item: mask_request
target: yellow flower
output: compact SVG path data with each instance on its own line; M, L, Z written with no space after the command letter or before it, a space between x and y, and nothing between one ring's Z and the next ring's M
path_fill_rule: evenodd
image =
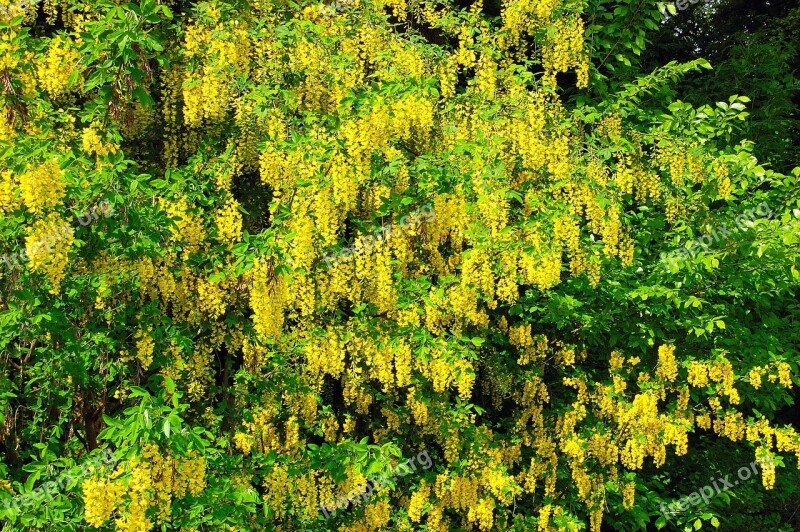
M382 499L367 506L365 513L365 517L369 530L380 530L390 521L390 510L389 501L386 499Z
M15 191L17 184L14 174L10 171L0 172L0 212L9 212L15 209L18 203L15 196Z
M785 362L780 362L776 364L778 371L778 379L781 385L787 388L791 388L793 383L791 379L791 373L789 364Z
M19 177L19 182L23 200L26 207L33 213L38 213L54 207L60 203L64 196L66 185L62 178L62 172L56 160L52 160L29 169Z
M495 504L493 499L489 497L480 498L477 505L471 506L468 511L468 518L470 522L476 523L480 531L487 531L491 530L493 523L493 512Z
M658 366L655 374L661 379L672 382L676 379L678 372L677 364L674 356L675 346L669 345L661 345L658 350Z
M424 507L430 495L430 488L424 481L420 488L412 494L409 504L408 511L408 515L410 520L415 523L420 523Z
M758 367L753 367L748 373L748 380L751 385L756 389L760 388L762 384L762 378L763 372L762 368Z
M239 203L233 198L229 198L225 203L223 207L217 210L215 214L215 222L217 226L217 237L220 241L230 245L239 241L242 236L242 216L239 210Z
M66 273L65 271L68 261L68 256L74 241L74 229L67 224L57 213L50 213L46 218L38 220L31 227L26 238L26 252L28 257L30 270L37 272L45 272L51 283L50 293L55 294L60 291L60 284Z
M112 143L106 143L99 134L97 129L97 125L94 123L82 131L82 147L85 153L96 154L100 156L116 153L117 149L116 145Z
M188 258L189 254L197 251L205 240L205 233L203 225L203 219L200 215L190 211L190 208L186 198L182 197L173 203L162 199L161 204L165 210L169 218L173 219L175 223L175 227L170 227L172 241L184 242L184 258Z
M629 509L633 506L635 498L635 482L626 482L623 486L623 506L625 509Z
M689 384L695 387L703 387L707 386L709 382L708 375L708 369L707 365L701 362L691 361L688 368L688 379Z
M123 489L119 482L103 478L88 478L82 482L81 488L83 493L84 511L84 517L87 523L93 527L98 528L102 526L107 522L113 512L121 505Z
M147 369L151 364L153 360L153 354L155 345L152 336L149 335L150 329L147 332L142 329L138 329L135 335L136 341L137 358L141 364L143 368Z
M555 85L556 74L560 72L567 72L569 68L577 68L577 88L584 88L588 86L588 68L589 58L584 46L584 22L578 15L573 17L561 17L555 21L553 38L542 50L542 61L545 71L543 79L545 83Z
M227 293L223 286L223 282L217 282L200 279L197 285L198 304L200 311L206 314L213 319L217 319L224 315L227 307L226 301L228 300Z
M69 81L73 73L80 72L79 62L80 54L75 50L71 41L61 36L55 36L50 40L46 54L40 58L37 67L37 74L39 83L49 94L54 99L66 93L70 89Z

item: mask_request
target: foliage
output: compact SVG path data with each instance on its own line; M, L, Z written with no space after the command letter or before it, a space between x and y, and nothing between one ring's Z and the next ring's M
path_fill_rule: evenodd
M710 61L714 68L701 74L688 76L680 85L674 87L674 97L698 104L714 99L724 99L730 94L745 94L751 98L750 115L736 136L736 142L746 139L756 142L754 152L759 159L770 162L777 170L787 172L797 164L800 146L796 140L800 129L800 79L797 74L800 64L800 3L793 1L752 3L739 0L725 0L718 2L700 2L669 17L651 39L653 44L642 55L644 65L655 68L667 60L685 61L700 55Z
M234 530L635 530L650 526L740 527L747 513L729 514L734 495L668 524L660 504L693 491L709 476L763 459L760 481L738 494L763 500L774 486L784 507L795 503L800 437L790 413L798 381L800 253L800 167L784 174L763 167L742 130L750 98L738 93L712 103L674 99L676 84L710 67L707 61L666 62L644 73L638 59L667 9L654 1L512 1L489 5L422 0L342 0L334 4L287 0L121 3L48 0L39 5L19 1L0 15L0 106L0 245L7 251L0 279L0 496L7 529ZM397 479L374 495L327 518L321 510L420 452L428 452L433 466ZM12 500L37 489L48 475L79 466L106 449L118 460L65 484L55 495L17 512ZM668 269L660 257L727 223L738 230ZM734 454L723 465L702 460L724 446ZM789 525L792 515L763 515L763 526ZM77 222L105 201L109 214ZM390 223L392 236L364 238ZM748 210L762 215L750 223L739 220ZM429 204L431 216L409 216Z

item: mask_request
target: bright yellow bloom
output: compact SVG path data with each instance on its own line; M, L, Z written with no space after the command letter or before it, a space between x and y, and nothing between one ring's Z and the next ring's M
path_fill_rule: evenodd
M41 58L37 66L37 74L39 83L49 94L52 99L57 98L70 90L70 79L75 73L80 74L80 68L79 63L80 55L70 40L58 35L49 41L47 53Z
M65 275L68 262L68 257L74 241L74 229L68 224L56 213L50 213L46 218L38 220L31 227L26 238L26 251L29 262L29 266L32 271L45 273L50 281L51 285L50 293L55 294L60 291L60 284Z
M19 177L19 183L22 194L22 198L26 207L33 213L38 213L54 207L62 202L66 188L66 183L63 179L63 173L55 159L28 169Z
M677 379L678 369L674 354L675 346L671 345L660 345L658 351L658 366L656 370L656 375L662 379L671 382Z

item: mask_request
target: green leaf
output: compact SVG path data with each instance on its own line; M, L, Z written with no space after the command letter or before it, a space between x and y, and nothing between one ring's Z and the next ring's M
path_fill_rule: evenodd
M149 93L142 88L138 86L134 88L133 93L138 99L141 105L148 107L152 107L155 103Z
M210 276L209 277L209 281L213 283L215 283L225 279L227 275L223 272L219 272Z
M131 386L130 388L131 394L132 396L143 397L150 397L150 395L148 391L143 388L136 386Z

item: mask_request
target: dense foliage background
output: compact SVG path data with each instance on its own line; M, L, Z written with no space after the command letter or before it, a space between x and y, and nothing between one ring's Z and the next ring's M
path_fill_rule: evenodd
M190 2L154 1L3 0L0 6L0 405L0 521L7 530L591 530L700 529L792 531L800 528L798 379L800 258L799 129L800 6L795 2L600 0L339 0L333 4L278 0Z

